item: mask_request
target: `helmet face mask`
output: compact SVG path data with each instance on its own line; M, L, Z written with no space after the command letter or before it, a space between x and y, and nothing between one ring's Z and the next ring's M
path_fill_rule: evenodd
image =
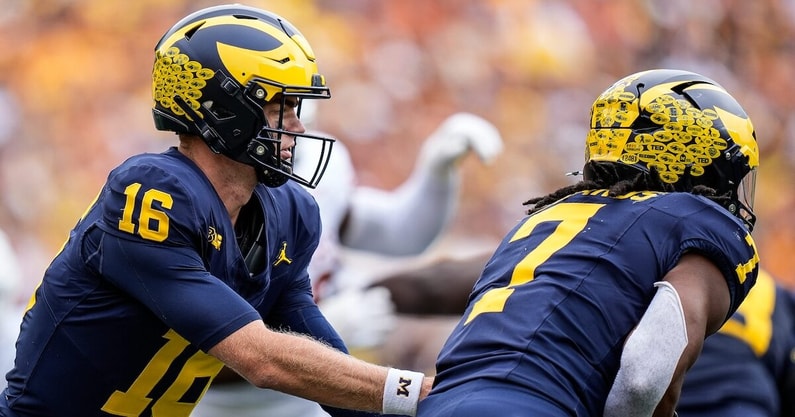
M739 203L737 210L734 214L741 218L749 226L749 230L752 230L756 220L756 216L753 211L755 195L755 188L757 175L757 171L753 169L743 178L738 188L737 195L737 202Z
M295 98L297 102L310 99L328 99L331 95L323 77L318 72L313 52L303 36L288 22L273 13L240 5L226 5L203 9L181 20L166 33L155 48L156 57L153 73L153 115L157 129L200 136L214 152L255 167L259 180L269 186L280 186L290 178L313 189L317 185L325 169L334 139L285 129L284 118L288 98ZM321 140L325 151L320 154L316 172L310 174L307 178L294 174L291 169L292 161L282 161L281 156L283 135ZM268 123L262 109L269 103L280 103L279 121Z
M656 171L663 182L671 184L675 191L689 192L698 184L714 189L718 195L728 197L725 208L742 219L750 229L755 219L752 211L756 169L759 163L759 155L753 125L740 104L724 89L711 79L688 71L657 69L632 74L618 81L599 96L591 108L590 128L586 142L586 161L605 161L622 163L644 172Z

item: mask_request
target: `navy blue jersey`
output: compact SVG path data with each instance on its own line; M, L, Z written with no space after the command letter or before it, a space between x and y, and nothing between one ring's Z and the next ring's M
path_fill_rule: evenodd
M792 308L792 295L785 288L778 286L770 275L760 271L756 284L743 303L727 323L715 334L706 339L701 355L686 375L677 411L681 417L778 417L792 414L783 414L781 400L791 400L794 394L786 391L785 382L795 354L795 312Z
M7 375L6 399L15 416L122 416L187 417L223 364L204 352L246 324L261 319L271 326L311 334L344 351L344 345L314 304L306 268L320 236L320 218L315 200L300 186L291 182L277 188L257 186L251 203L265 224L265 234L253 234L251 247L263 247L261 266L249 270L227 211L208 179L193 162L173 148L163 153L134 156L112 171L96 200L70 233L68 241L49 267L24 316L17 345L16 365Z
M419 417L470 416L467 397L479 397L475 393L503 386L508 396L523 395L520 403L543 416L599 416L618 369L624 341L645 311L655 292L654 283L663 279L686 252L697 252L709 258L723 272L731 297L730 315L742 301L756 279L758 258L752 238L739 220L708 199L686 193L637 192L616 198L608 197L605 189L574 194L526 218L507 235L486 265L471 294L463 317L443 347L437 361L437 377L431 395L419 405Z

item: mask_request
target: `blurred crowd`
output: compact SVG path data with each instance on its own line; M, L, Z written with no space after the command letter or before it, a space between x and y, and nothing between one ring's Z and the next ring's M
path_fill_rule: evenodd
M332 91L332 100L320 104L317 127L345 140L362 184L392 188L409 174L422 140L449 114L458 111L474 112L493 122L502 132L506 151L487 169L465 159L462 198L445 242L455 251L463 244L497 241L523 214L522 202L577 180L564 174L581 168L584 155L568 151L582 147L591 100L612 80L646 68L673 67L698 71L718 81L743 104L754 121L762 156L756 195L757 228L754 233L766 269L795 289L795 192L795 0L415 0L304 0L278 1L250 0L240 2L273 10L299 27L312 45ZM157 37L182 15L220 1L170 0L2 0L0 15L0 221L20 257L25 286L32 289L78 217L93 199L107 171L131 154L142 151L160 151L176 142L173 136L154 130L151 118L151 66Z

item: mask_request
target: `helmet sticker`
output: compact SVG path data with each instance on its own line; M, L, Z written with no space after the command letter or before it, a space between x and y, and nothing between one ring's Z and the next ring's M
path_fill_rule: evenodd
M588 159L618 161L632 165L639 165L656 169L665 183L676 183L690 165L690 174L697 177L704 174L704 169L729 146L715 125L715 121L720 119L718 112L712 108L698 109L687 100L676 98L671 88L681 84L676 82L658 85L646 91L640 97L626 88L633 86L637 77L629 77L616 84L599 96L593 106L590 129L587 140ZM648 128L633 130L630 126L637 122L639 117L648 118ZM707 88L715 90L715 86L704 84L696 84L688 88ZM649 133L638 133L645 130Z
M194 110L198 110L200 105L198 100L202 97L202 90L207 84L206 80L211 79L214 75L214 71L203 67L199 62L193 61L185 54L181 53L178 47L170 47L162 55L157 57L153 72L153 84L154 100L177 115L185 115L190 118L173 100L174 95L180 95Z

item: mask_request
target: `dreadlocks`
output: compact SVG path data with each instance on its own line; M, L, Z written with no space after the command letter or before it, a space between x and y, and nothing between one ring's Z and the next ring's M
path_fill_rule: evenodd
M586 163L583 172L584 179L576 184L561 188L545 196L533 198L526 201L522 204L529 207L526 214L532 214L561 199L575 193L588 190L607 189L610 197L617 197L631 192L648 191L671 192L675 191L673 185L662 181L657 171L653 168L648 172L642 172L633 167L619 163L592 160ZM722 205L731 200L729 193L719 196L714 189L703 185L694 185L690 193L704 196Z

